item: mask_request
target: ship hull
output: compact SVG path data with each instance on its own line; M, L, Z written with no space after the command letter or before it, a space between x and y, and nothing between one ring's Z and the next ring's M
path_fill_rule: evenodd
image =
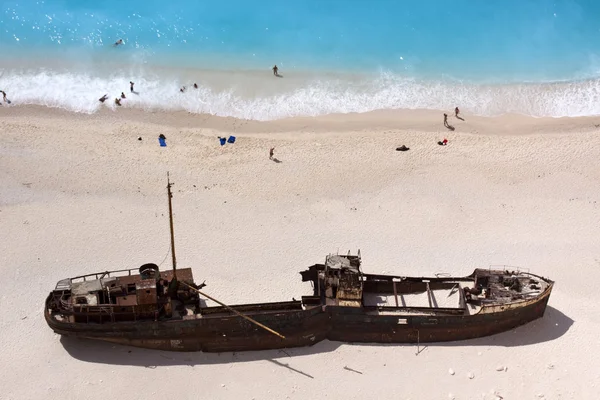
M442 312L425 315L403 312L402 308L383 313L363 307L318 306L302 309L300 302L287 302L284 310L265 313L248 313L252 318L282 334L284 340L235 315L219 316L210 315L193 319L105 323L73 323L57 319L49 310L50 295L46 301L45 316L47 323L56 333L67 336L98 340L144 348L172 351L188 351L221 352L277 349L309 346L326 339L343 342L384 343L417 343L458 341L491 335L509 330L542 317L545 311L552 287L551 284L541 295L531 300L500 306L483 307L474 315L448 315ZM255 305L257 311L265 305Z
M362 312L353 312L343 307L330 307L329 312L331 316L331 330L326 337L330 340L348 342L379 343L428 343L467 340L501 333L543 317L549 299L551 287L543 295L527 302L511 304L501 308L497 306L482 308L479 313L471 315L404 315L400 312L393 315L369 315Z

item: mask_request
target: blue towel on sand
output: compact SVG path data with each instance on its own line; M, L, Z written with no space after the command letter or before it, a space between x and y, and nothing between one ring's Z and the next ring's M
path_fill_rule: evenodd
M159 143L161 147L166 147L166 139L162 138L159 138Z
M226 139L224 138L219 137L220 143L221 146L225 145L226 141Z
M234 136L230 136L227 141L229 143L234 143L236 139L236 137Z

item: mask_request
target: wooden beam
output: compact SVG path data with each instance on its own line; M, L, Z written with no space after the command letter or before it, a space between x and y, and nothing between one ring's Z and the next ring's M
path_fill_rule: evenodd
M179 282L179 283L195 291L201 295L211 300L224 307L235 314L245 319L278 337L285 340L285 336L281 334L253 319L241 313L229 306L210 296L191 286L185 282Z

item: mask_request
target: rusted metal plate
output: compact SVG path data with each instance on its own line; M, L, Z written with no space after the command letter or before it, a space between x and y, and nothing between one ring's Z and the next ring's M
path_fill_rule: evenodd
M181 269L177 269L177 276L179 281L193 282L193 276L192 269L190 268L185 268ZM173 279L173 271L171 270L166 270L168 271L164 271L160 274L163 279L168 279L166 280L170 281Z
M124 286L125 286L129 284L136 284L136 283L141 281L141 279L140 275L132 275L128 276L122 276L117 278L120 284Z
M121 296L117 297L117 305L122 306L128 306L137 305L137 296L132 294L133 295Z
M153 280L144 280L136 283L136 287L137 305L148 305L157 303L157 299L156 282Z

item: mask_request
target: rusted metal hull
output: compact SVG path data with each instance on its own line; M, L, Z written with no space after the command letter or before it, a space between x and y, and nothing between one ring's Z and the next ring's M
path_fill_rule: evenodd
M273 349L308 346L325 339L329 322L329 316L322 312L321 306L302 311L298 301L298 310L289 310L252 315L253 319L271 327L285 336L285 340L276 337L240 317L234 315L222 316L209 316L196 319L163 321L146 321L93 324L61 322L56 320L46 310L46 320L54 331L62 335L101 340L139 347L172 351L193 351L216 352Z
M551 287L543 295L524 304L510 306L503 309L489 309L483 308L478 314L470 315L453 315L445 316L441 315L427 316L419 315L409 316L400 314L396 315L375 316L367 315L358 308L356 313L342 307L329 307L332 328L326 337L331 340L349 342L384 343L416 343L458 341L482 337L504 332L537 319L543 317L551 291Z
M281 339L261 329L240 317L233 315L209 315L194 319L106 323L99 324L87 323L72 323L56 319L49 311L50 295L46 302L45 316L48 324L57 334L99 340L145 348L173 351L193 351L218 352L274 349L310 346L324 339L347 342L398 343L457 341L490 335L509 330L543 316L552 288L551 284L543 294L529 301L502 306L482 307L478 314L468 315L415 315L398 310L384 315L368 308L361 308L334 306L315 306L303 310L299 301L296 308L288 302L285 310L249 314L256 320L284 335L286 339Z

